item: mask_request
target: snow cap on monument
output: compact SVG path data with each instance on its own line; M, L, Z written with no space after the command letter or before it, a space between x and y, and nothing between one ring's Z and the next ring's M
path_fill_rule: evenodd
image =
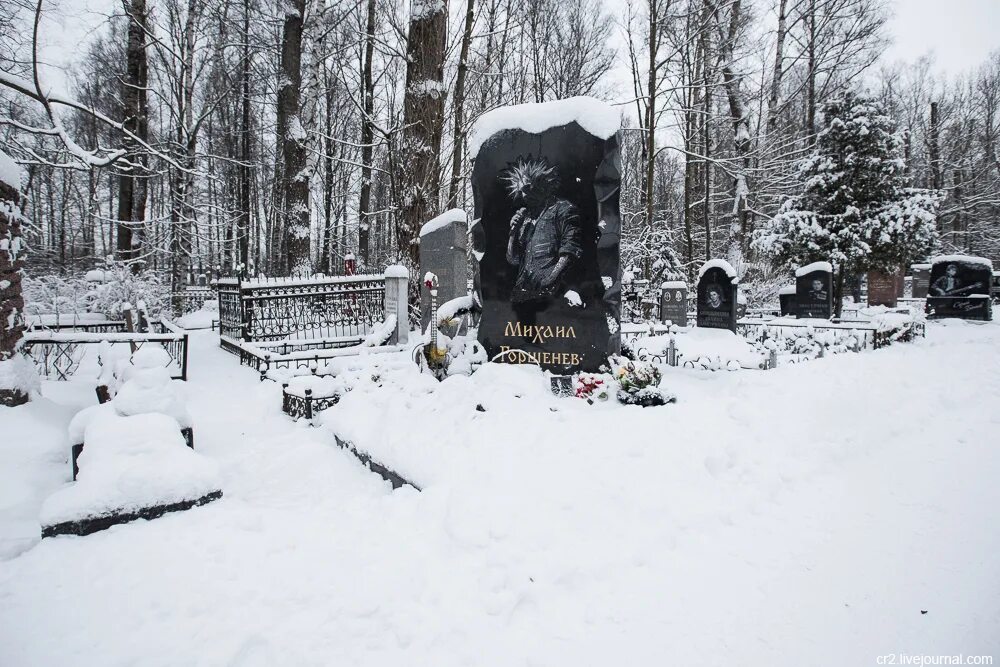
M540 134L551 128L563 126L575 122L587 132L600 139L608 140L621 128L621 113L610 105L595 98L584 96L570 98L540 103L529 103L497 108L486 113L476 122L469 135L469 155L471 160L476 158L482 145L494 135L505 130L520 130L533 134Z

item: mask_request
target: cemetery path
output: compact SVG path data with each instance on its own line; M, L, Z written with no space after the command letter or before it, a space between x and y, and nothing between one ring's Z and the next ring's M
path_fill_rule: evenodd
M47 539L0 565L0 664L305 665L600 665L617 664L874 665L881 654L1000 654L1000 570L998 404L1000 397L1000 324L984 326L931 326L928 340L867 354L839 356L766 373L676 373L666 378L682 402L661 412L617 409L551 413L545 399L516 414L503 413L499 397L490 405L491 431L443 409L436 423L425 422L417 389L399 393L400 405L373 403L369 412L350 402L334 414L408 436L402 443L420 443L433 432L473 453L415 467L432 481L423 493L390 487L332 444L329 431L292 422L280 413L280 390L220 350L210 332L193 333L189 394L198 451L219 461L226 497L204 507L79 538ZM77 399L60 398L18 413L0 412L0 423L34 443L0 451L0 467L34 471L21 486L40 496L63 472L57 436ZM516 431L524 448L490 441ZM571 459L547 456L544 448L575 454ZM467 400L478 401L475 384L466 383Z

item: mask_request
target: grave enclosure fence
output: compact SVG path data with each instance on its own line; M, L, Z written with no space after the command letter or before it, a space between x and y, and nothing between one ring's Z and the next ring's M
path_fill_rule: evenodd
M48 326L44 329L28 331L23 337L23 350L32 360L42 377L53 380L69 380L79 368L86 350L91 346L107 345L112 347L127 345L137 350L146 344L160 345L167 353L173 362L170 369L172 379L187 380L188 364L188 334L168 320L162 319L149 324L152 331L144 333L129 332L125 321L115 321L81 324L62 324Z
M384 324L389 316L397 314L387 291L385 275L371 274L301 279L287 278L242 280L234 278L221 278L215 281L218 298L220 343L222 348L239 356L241 363L265 372L271 367L301 367L331 356L338 356L338 351L360 345L371 332Z

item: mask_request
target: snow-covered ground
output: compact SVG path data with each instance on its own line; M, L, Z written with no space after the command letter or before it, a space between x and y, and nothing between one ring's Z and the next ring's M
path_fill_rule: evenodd
M219 463L225 497L207 506L86 536L33 540L31 524L45 496L67 480L65 428L74 411L95 399L84 383L44 383L45 398L18 409L0 409L0 566L0 665L312 665L875 665L880 655L1000 654L1000 323L976 325L950 321L928 326L928 339L861 354L843 354L768 371L710 372L667 368L663 386L679 397L676 405L645 409L554 398L536 371L501 366L436 384L379 354L375 375L324 415L319 428L291 422L280 411L280 386L265 381L216 347L217 333L193 332L188 393L197 450ZM333 443L332 431L348 437L424 487L395 491Z

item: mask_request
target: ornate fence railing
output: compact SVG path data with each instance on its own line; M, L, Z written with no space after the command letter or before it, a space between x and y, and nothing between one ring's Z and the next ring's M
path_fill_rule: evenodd
M383 275L359 275L306 279L220 279L216 281L219 306L219 324L222 347L236 353L241 343L267 344L280 343L283 352L342 347L357 345L375 328L386 320L386 283Z
M171 358L171 378L187 380L188 352L188 334L165 319L152 323L155 333L136 333L119 330L94 331L94 326L107 326L117 323L108 323L80 325L68 325L42 330L29 331L23 336L23 349L34 362L42 376L55 380L68 380L78 371L87 351L93 347L130 345L137 349L147 344L161 345ZM76 330L66 330L75 326Z
M206 301L214 299L216 296L215 290L209 286L187 286L182 291L171 292L171 300L174 305L179 307L180 312L190 312L200 310Z

